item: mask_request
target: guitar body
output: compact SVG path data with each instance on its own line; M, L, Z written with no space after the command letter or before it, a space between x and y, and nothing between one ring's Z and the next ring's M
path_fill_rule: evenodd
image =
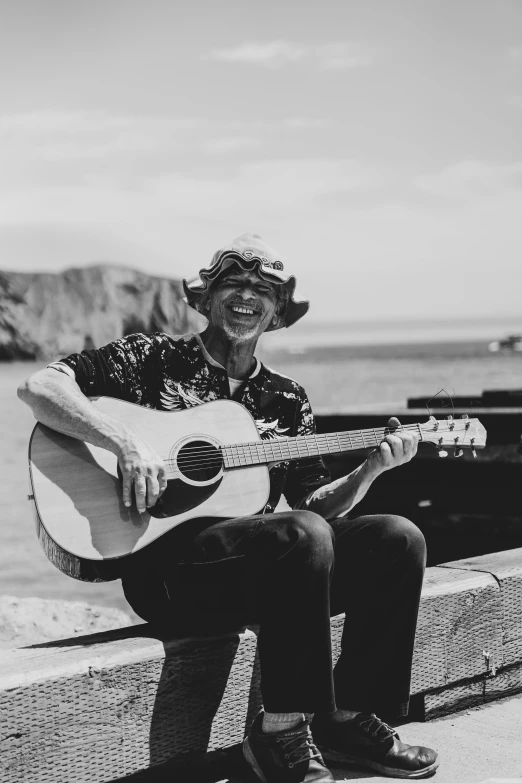
M267 464L225 469L219 446L259 441L260 437L252 416L238 403L228 400L218 400L179 412L157 411L104 396L94 403L101 410L126 424L164 459L168 469L168 487L155 507L140 515L134 506L127 508L123 505L122 488L116 456L106 450L61 434L40 424L33 431L29 448L29 467L38 537L48 558L64 573L85 581L105 581L119 577L122 562L178 525L190 519L205 517L228 518L258 513L266 504L269 494L269 478ZM203 455L198 465L193 457Z

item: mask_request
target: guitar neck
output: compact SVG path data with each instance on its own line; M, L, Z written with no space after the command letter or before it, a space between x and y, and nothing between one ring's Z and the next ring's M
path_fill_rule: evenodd
M237 444L230 444L222 447L225 468L229 468L296 460L312 457L347 452L360 449L371 448L377 446L387 434L393 433L394 429L388 428L367 429L317 435L275 438L269 440ZM420 425L408 425L405 429L416 432L422 437Z

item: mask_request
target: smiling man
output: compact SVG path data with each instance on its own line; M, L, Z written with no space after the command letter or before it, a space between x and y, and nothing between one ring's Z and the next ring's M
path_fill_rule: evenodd
M231 519L200 519L182 524L134 557L122 580L128 602L143 619L181 633L218 632L254 622L260 624L259 645L263 707L244 742L244 757L259 779L268 783L331 783L333 779L313 739L337 763L356 764L392 777L421 778L432 774L437 766L437 753L425 747L405 745L384 719L407 715L414 637L425 563L424 538L409 520L391 515L357 517L350 513L380 474L410 460L417 451L417 438L392 419L388 426L393 430L356 470L333 483L320 457L280 463L271 468L269 500L258 515ZM220 398L233 398L252 414L262 438L313 434L313 417L305 391L296 382L266 367L254 357L260 334L291 325L308 312L308 304L296 295L296 280L276 253L256 235L246 234L215 254L210 265L184 286L188 303L208 318L208 327L200 334L175 337L164 334L129 336L96 350L73 354L31 377L18 391L41 422L61 432L115 452L122 472L124 502L143 512L154 505L167 486L165 466L159 455L117 420L100 412L86 397L108 395L160 410L179 410ZM333 670L329 616L346 612L341 657ZM293 510L274 513L282 492Z

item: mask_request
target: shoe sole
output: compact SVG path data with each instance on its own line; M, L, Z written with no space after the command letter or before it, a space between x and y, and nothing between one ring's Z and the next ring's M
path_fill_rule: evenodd
M243 755L247 763L262 783L267 783L267 780L262 770L258 764L254 754L250 746L249 739L250 738L246 737L243 742L242 751L243 749Z
M344 754L327 748L323 746L319 746L325 760L336 763L352 765L373 770L390 777L409 779L419 779L432 776L440 764L438 759L431 765L422 769L410 771L389 767L378 762Z

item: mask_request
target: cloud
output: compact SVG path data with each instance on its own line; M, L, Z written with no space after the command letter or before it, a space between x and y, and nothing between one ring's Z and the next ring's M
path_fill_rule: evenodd
M343 70L364 67L371 65L374 59L371 51L359 42L336 42L313 46L285 40L273 40L275 41L243 43L233 48L213 50L204 58L226 63L258 65L267 68L280 68L286 65L306 62L324 70Z
M178 170L167 174L148 175L137 187L130 189L117 177L84 179L80 185L59 185L56 180L42 187L0 188L0 225L20 224L28 221L44 223L80 223L85 220L102 225L133 222L141 212L144 223L163 219L170 226L170 216L210 216L220 221L234 220L247 225L262 219L272 221L292 216L300 220L316 218L319 213L333 211L332 203L323 207L323 198L330 193L365 193L380 186L382 175L377 169L349 159L300 159L261 160L217 171L200 172L196 175Z
M328 194L366 193L371 189L377 190L382 182L382 175L376 168L348 159L289 159L263 160L248 162L231 171L224 177L209 177L203 181L178 174L171 174L151 178L146 185L146 191L152 199L160 202L168 210L185 210L191 214L207 211L222 220L233 214L247 222L257 215L271 220L285 214L298 216L302 219L315 216L321 210L330 210L334 207L330 202L323 207L323 201Z
M470 160L461 162L447 167L438 173L418 178L415 183L418 188L433 195L447 199L461 201L476 201L494 196L507 191L522 191L522 162L515 162L503 164L494 164L482 161Z
M30 178L29 162L35 167L34 175L39 164L44 167L60 162L60 171L68 171L72 177L81 170L81 177L88 176L87 166L101 162L109 168L125 168L137 174L146 158L148 166L155 160L161 167L170 166L173 158L182 154L223 154L258 149L264 142L268 145L275 143L282 132L321 128L329 124L329 120L312 117L294 117L277 119L272 121L226 119L211 123L205 118L147 115L142 116L97 112L69 112L48 110L0 116L0 166L4 173L25 170L25 175Z
M0 149L2 154L13 160L38 159L44 161L95 159L131 154L141 155L155 153L160 150L174 149L180 145L180 136L201 126L202 122L194 118L180 118L164 116L138 116L91 112L41 111L7 115L0 118Z
M182 118L158 115L122 115L98 112L70 112L49 110L6 115L0 116L0 134L13 133L27 135L64 134L83 134L87 135L140 128L167 131L193 128L202 122L196 118Z
M271 67L279 67L287 63L293 63L302 60L307 52L306 46L282 40L269 41L271 42L259 43L254 42L241 44L239 46L227 49L214 50L208 55L208 59L232 63L246 63Z

